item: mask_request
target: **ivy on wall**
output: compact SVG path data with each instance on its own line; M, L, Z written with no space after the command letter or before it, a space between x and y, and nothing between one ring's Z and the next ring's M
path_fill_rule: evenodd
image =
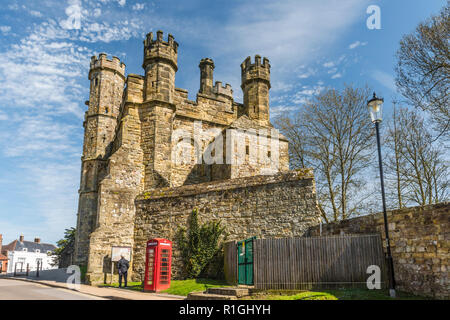
M180 249L182 258L184 263L184 271L186 278L197 278L219 253L220 249L219 242L221 236L224 235L224 227L222 227L220 221L210 222L200 225L198 221L198 210L196 207L192 212L188 224L188 230L185 228L179 228L176 237L178 245Z

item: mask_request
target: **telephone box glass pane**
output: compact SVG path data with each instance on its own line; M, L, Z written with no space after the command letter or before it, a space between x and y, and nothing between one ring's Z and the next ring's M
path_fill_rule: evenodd
M169 282L169 249L162 249L161 253L161 257L160 268L161 269L160 274L160 283L163 284L168 284Z
M154 253L154 249L152 248L150 249L148 249L148 266L147 279L147 283L148 285L152 285L153 283L153 275Z

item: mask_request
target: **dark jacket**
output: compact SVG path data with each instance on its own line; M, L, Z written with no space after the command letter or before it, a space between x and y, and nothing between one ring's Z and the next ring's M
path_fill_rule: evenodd
M118 262L117 264L118 272L122 274L126 273L129 267L129 262L125 258L121 258Z

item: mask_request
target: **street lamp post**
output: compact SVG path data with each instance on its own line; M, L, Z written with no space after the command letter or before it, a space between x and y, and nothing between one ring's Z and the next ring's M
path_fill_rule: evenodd
M378 98L374 91L373 98L367 102L372 122L375 124L377 141L380 175L381 185L382 199L384 220L386 243L387 256L389 271L389 292L391 297L394 298L396 294L395 289L395 283L393 261L391 253L389 234L388 227L388 222L387 218L385 197L384 182L381 150L379 128L379 124L382 120L382 107L384 100L383 98Z

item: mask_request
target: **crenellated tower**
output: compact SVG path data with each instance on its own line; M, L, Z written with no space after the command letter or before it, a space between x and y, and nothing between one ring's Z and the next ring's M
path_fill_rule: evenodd
M251 63L251 58L247 57L241 65L241 80L242 78L241 86L244 96L244 105L245 111L250 119L258 121L260 125L266 126L270 124L269 115L269 90L271 86L270 83L270 66L268 58L263 58L263 62L261 65L261 57L256 54L254 64Z
M125 64L120 62L119 58L114 57L110 61L105 53L101 53L98 58L94 55L91 60L89 76L90 84L90 94L88 103L88 109L85 115L85 120L84 124L85 130L85 136L83 154L84 159L102 158L106 155L106 151L113 138L123 94L125 79Z
M170 33L166 41L163 40L163 31L157 31L156 39L153 39L153 33L151 32L147 35L144 44L144 55L143 68L145 69L144 92L144 104L140 112L143 125L142 129L143 135L142 139L143 143L142 147L144 154L145 177L144 182L145 189L170 186L171 180L171 152L172 124L176 107L174 103L175 77L177 70L178 43L174 41L174 37Z
M163 31L157 31L157 36L154 40L152 31L147 35L144 41L144 56L143 67L145 71L145 93L144 100L158 100L172 103L175 86L175 75L178 69L177 65L178 45L173 36L169 33L167 41L163 40Z
M77 227L77 238L76 259L82 263L87 255L89 240L87 236L96 228L97 219L98 182L105 176L107 159L117 124L120 106L121 106L125 80L125 65L116 56L109 60L106 54L102 53L98 57L94 56L91 59L89 75L90 85L89 101L85 101L89 109L85 112L84 129L84 137L81 175L80 182Z

